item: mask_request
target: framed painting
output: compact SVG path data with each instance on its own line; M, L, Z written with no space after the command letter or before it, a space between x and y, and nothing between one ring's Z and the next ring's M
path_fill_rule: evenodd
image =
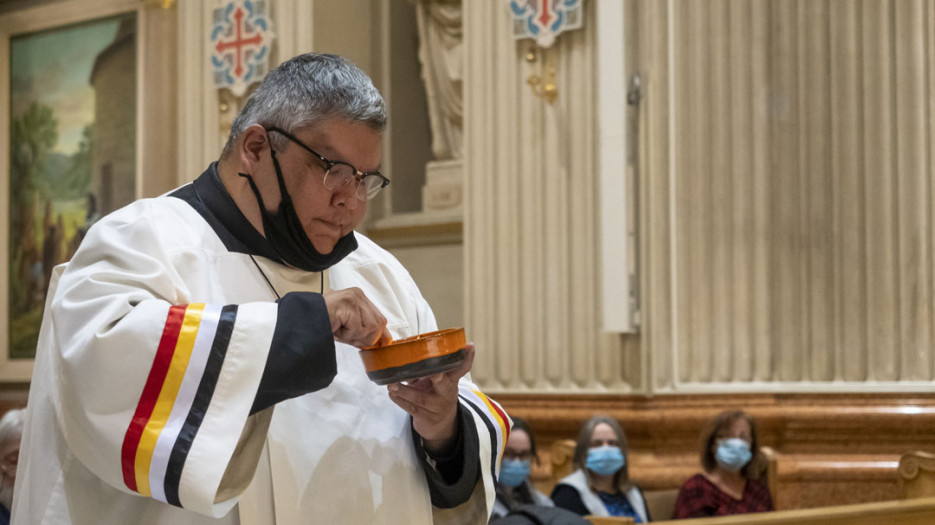
M3 109L0 125L0 199L3 203L0 231L6 238L0 258L4 285L0 302L0 381L29 381L52 268L69 260L96 219L138 198L138 117L138 3L126 1L86 1L46 6L0 17L0 105Z

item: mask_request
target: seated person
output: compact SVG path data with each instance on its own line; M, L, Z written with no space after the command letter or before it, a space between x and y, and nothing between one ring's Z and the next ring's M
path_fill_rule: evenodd
M10 521L14 486L18 461L21 438L23 430L24 410L20 409L11 409L0 420L0 525L9 525Z
M545 495L533 487L529 479L531 463L534 459L538 463L538 458L534 435L525 421L517 417L512 417L513 425L503 454L492 515L492 519L504 516L519 505L530 504L550 507L554 506L553 502Z
M576 470L570 475L560 480L552 492L551 497L556 506L570 510L582 515L634 517L635 523L647 523L649 519L645 500L639 488L629 481L627 462L627 441L623 429L615 419L607 417L593 417L584 424L578 437L573 460Z
M701 461L704 471L690 478L681 488L675 504L674 519L728 515L769 511L774 509L766 481L758 479L762 460L758 445L756 427L752 418L742 411L727 411L718 415L707 427L702 436Z

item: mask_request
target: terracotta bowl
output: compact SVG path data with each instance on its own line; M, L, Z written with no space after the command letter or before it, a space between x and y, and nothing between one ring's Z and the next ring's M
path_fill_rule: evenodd
M407 381L451 370L460 366L466 356L466 340L463 328L450 328L398 340L384 346L363 348L359 351L368 376L372 381L380 385Z

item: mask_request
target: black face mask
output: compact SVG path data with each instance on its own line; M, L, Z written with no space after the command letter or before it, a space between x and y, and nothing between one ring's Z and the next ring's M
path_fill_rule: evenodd
M259 205L266 238L283 261L292 266L306 271L319 272L331 267L356 249L358 245L353 231L340 238L330 253L324 254L318 252L306 234L297 214L285 185L281 170L274 151L270 150L279 185L281 197L278 210L274 215L268 214L261 196L251 176L244 173L237 173L247 179Z

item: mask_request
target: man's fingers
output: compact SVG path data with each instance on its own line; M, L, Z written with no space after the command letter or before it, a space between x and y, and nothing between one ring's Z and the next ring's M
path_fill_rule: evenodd
M445 375L456 382L470 371L473 364L475 353L474 342L468 342L465 347L466 353L465 359L458 368L450 371L445 374Z
M389 396L392 401L405 411L416 418L419 408L416 404L397 395L395 395L391 392Z
M422 391L434 391L439 395L456 394L458 387L459 379L471 370L473 363L475 352L473 343L466 344L466 355L464 360L458 368L450 371L436 374L408 381L406 385L399 385Z
M384 324L383 328L381 332L377 338L372 342L371 346L375 346L380 347L385 346L393 342L393 338Z
M413 429L424 439L427 449L431 446L437 449L449 441L456 430L459 379L471 369L474 357L474 344L470 343L465 346L466 354L465 359L458 368L444 373L440 373L410 381L406 384L399 383L388 386L388 393L391 400L412 416Z
M447 373L441 372L432 375L423 377L408 381L406 384L411 387L424 391L436 389L444 384L442 382L449 382Z
M442 414L446 409L448 404L444 398L431 390L424 390L411 385L397 384L388 386L389 397L398 405L409 413L414 415L412 410L421 409L430 414Z
M407 384L397 383L388 386L389 397L398 405L410 414L418 410L423 410L431 414L444 414L450 409L451 401L457 399L458 384L461 377L468 373L472 367L475 354L475 348L473 343L467 343L465 359L457 369L420 378L407 382Z
M373 345L375 341L391 341L392 339L386 327L387 321L383 315L358 287L323 293L333 333L338 341L360 347L365 347Z

